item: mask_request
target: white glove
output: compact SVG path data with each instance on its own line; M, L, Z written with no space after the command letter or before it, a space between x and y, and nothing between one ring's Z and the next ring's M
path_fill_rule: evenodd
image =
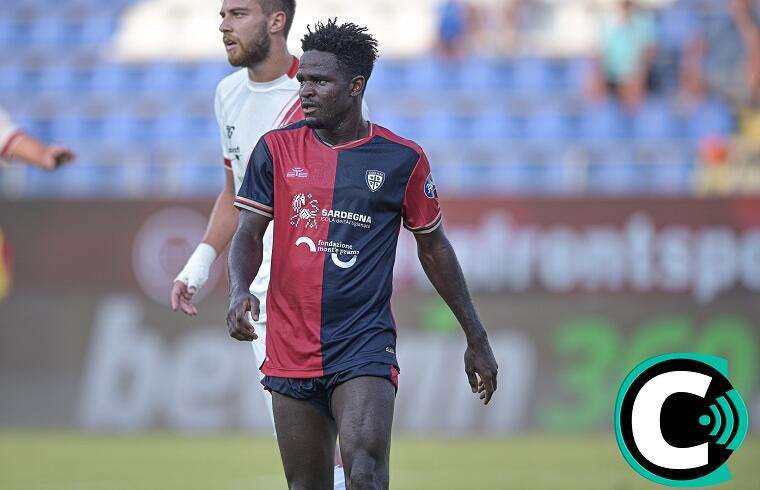
M210 269L218 254L213 247L206 243L200 243L188 260L184 267L174 280L182 282L189 288L193 287L197 291L207 282Z

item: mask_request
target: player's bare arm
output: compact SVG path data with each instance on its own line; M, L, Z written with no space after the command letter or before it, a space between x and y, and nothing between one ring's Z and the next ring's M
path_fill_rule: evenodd
M467 346L464 357L465 369L473 393L479 393L484 403L488 404L497 386L497 375L498 367L488 340L486 331L479 319L471 298L460 266L453 248L444 233L441 226L428 234L415 234L420 262L427 276L439 294L447 304L459 322L466 336Z
M206 230L199 247L175 280L171 294L171 304L174 311L179 310L190 316L197 315L197 308L192 302L195 294L205 283L208 277L210 268L219 253L225 249L231 240L236 228L239 212L234 206L235 193L233 176L231 171L227 169L225 185L217 197L209 219Z
M226 169L226 178L224 187L217 197L214 206L210 215L206 231L202 239L202 243L207 243L212 246L215 250L220 251L224 250L229 244L235 232L238 223L239 211L234 205L235 196L234 183L232 171Z
M54 144L49 145L25 133L21 133L12 141L11 145L7 151L7 159L16 159L25 161L44 170L51 171L62 165L75 159L76 155L66 146Z
M228 268L230 284L229 296L230 304L227 319L230 336L241 341L251 341L258 337L246 314L250 312L254 322L259 319L259 300L249 290L249 286L261 266L263 254L263 238L269 223L271 219L260 214L241 209L237 227L231 243L228 261Z

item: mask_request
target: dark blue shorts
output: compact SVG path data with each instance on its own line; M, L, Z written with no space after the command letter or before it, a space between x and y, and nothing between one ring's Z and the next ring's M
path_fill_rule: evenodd
M370 362L330 375L314 378L289 378L266 376L260 381L266 390L296 399L307 401L317 406L327 415L332 417L330 406L333 392L339 385L357 377L369 376L387 379L397 391L398 370L396 366L378 362Z

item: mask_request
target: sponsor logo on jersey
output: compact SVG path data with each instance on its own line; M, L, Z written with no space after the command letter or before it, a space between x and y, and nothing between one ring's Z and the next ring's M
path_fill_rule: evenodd
M321 209L321 217L322 221L343 224L348 224L355 227L371 228L372 224L372 218L371 216L358 213L331 209Z
M235 130L235 126L231 125L227 125L226 128L226 130L228 138L231 138Z
M315 253L320 252L330 254L333 264L342 269L347 269L355 265L359 254L359 250L355 250L352 245L341 242L320 240L316 243L310 237L302 236L295 241L296 248L301 245L306 245L311 253Z
M294 196L292 200L292 206L293 214L290 220L290 224L294 227L299 227L303 222L306 228L310 228L314 229L318 227L318 221L329 223L346 224L356 227L367 228L371 228L372 224L372 216L355 212L325 208L320 209L318 200L308 193L299 193Z
M376 192L383 184L385 180L385 173L381 171L377 170L367 170L365 176L365 180L369 188L372 192Z
M304 223L306 228L318 228L317 217L319 210L317 199L313 199L312 194L299 193L294 196L292 202L292 207L294 214L290 220L290 224L295 227L297 227Z
M300 167L295 167L288 172L287 175L288 178L306 178L309 176L309 172L306 170Z
M424 186L424 192L426 196L431 199L437 198L437 191L434 183L432 178L432 174L429 174L425 181Z

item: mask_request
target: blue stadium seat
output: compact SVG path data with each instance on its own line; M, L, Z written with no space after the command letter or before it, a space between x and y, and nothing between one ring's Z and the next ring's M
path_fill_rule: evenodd
M177 76L182 87L187 90L202 93L206 93L210 100L213 100L214 91L218 83L224 78L238 69L231 67L226 63L187 63L175 66L175 76Z
M516 195L534 193L545 187L545 175L548 167L542 162L531 161L530 155L526 155L523 161L513 164L509 164L494 168L493 181L499 184L495 189L504 194L512 194Z
M517 137L516 134L522 134L522 128L518 127L518 121L501 112L488 111L480 114L478 118L474 121L471 138L475 140L498 140L508 138Z
M13 22L10 16L0 10L0 45L7 46L11 45L11 29Z
M182 170L179 174L179 182L177 182L181 196L194 197L216 192L224 187L224 173L217 164L182 163Z
M506 76L506 71L503 67L503 64L495 60L483 59L475 57L469 57L455 64L458 74L457 86L463 90L481 90L484 96L492 95L494 91L502 89L508 86L509 80Z
M711 100L704 103L695 109L686 113L687 121L687 129L690 137L698 140L710 136L727 136L733 133L736 128L736 123L734 115L726 105L717 100Z
M92 84L91 89L96 91L105 92L115 92L120 90L121 88L122 66L120 64L108 63L103 63L94 70L91 82Z
M693 162L683 162L664 162L654 167L650 181L647 186L653 193L669 195L688 195L693 187L694 172L697 165Z
M560 142L567 141L573 141L577 138L580 131L580 116L573 114L569 114L558 109L553 109L537 111L529 117L527 127L527 138L531 140Z
M103 142L116 143L124 143L133 141L133 133L132 135L133 122L131 118L122 116L124 117L110 117L103 120L102 133Z
M641 141L666 141L683 138L686 134L681 120L676 113L672 109L669 101L657 98L653 98L648 100L633 116L632 123L632 133L633 137Z
M453 139L462 139L470 137L472 133L472 120L462 116L456 113L444 111L436 111L429 114L423 119L423 123L419 128L422 138L446 140Z
M63 44L68 45L85 44L99 44L108 41L112 36L115 30L115 21L111 18L99 16L83 19L71 20L67 20L60 23L58 31L58 41Z
M380 59L374 68L368 83L368 90L373 91L397 90L404 87L407 76L406 72L410 63L399 61L391 61Z
M182 78L182 74L185 73L179 66L172 63L152 63L144 66L144 75L139 84L139 89L146 92L168 92L183 89Z
M59 180L59 186L57 194L65 196L79 196L85 194L93 196L110 197L117 196L123 193L125 179L125 175L129 170L129 166L116 161L87 164L81 162L61 168L56 174Z
M413 61L409 63L405 72L404 86L409 89L421 91L446 90L451 90L459 87L458 81L460 73L457 63L432 57L429 57Z
M590 61L586 59L578 59L570 59L563 62L564 66L558 79L558 85L565 93L572 94L581 94L590 69Z
M632 195L644 193L648 192L647 183L649 179L646 174L649 168L630 161L610 161L605 163L589 165L587 171L587 191L595 194L606 195Z
M583 60L568 60L533 58L523 58L514 61L514 72L513 89L526 94L546 94L550 93L557 94L575 94L581 89L587 68Z
M580 135L581 139L589 142L620 139L630 135L630 122L626 114L615 103L609 103L591 108L583 114L580 124Z
M380 112L373 116L373 120L382 126L405 138L416 140L421 138L425 133L423 126L428 124L429 120L416 115L408 115L385 113Z
M18 83L17 81L18 67L14 65L3 63L5 64L0 64L0 94L7 94L10 96L16 95Z

